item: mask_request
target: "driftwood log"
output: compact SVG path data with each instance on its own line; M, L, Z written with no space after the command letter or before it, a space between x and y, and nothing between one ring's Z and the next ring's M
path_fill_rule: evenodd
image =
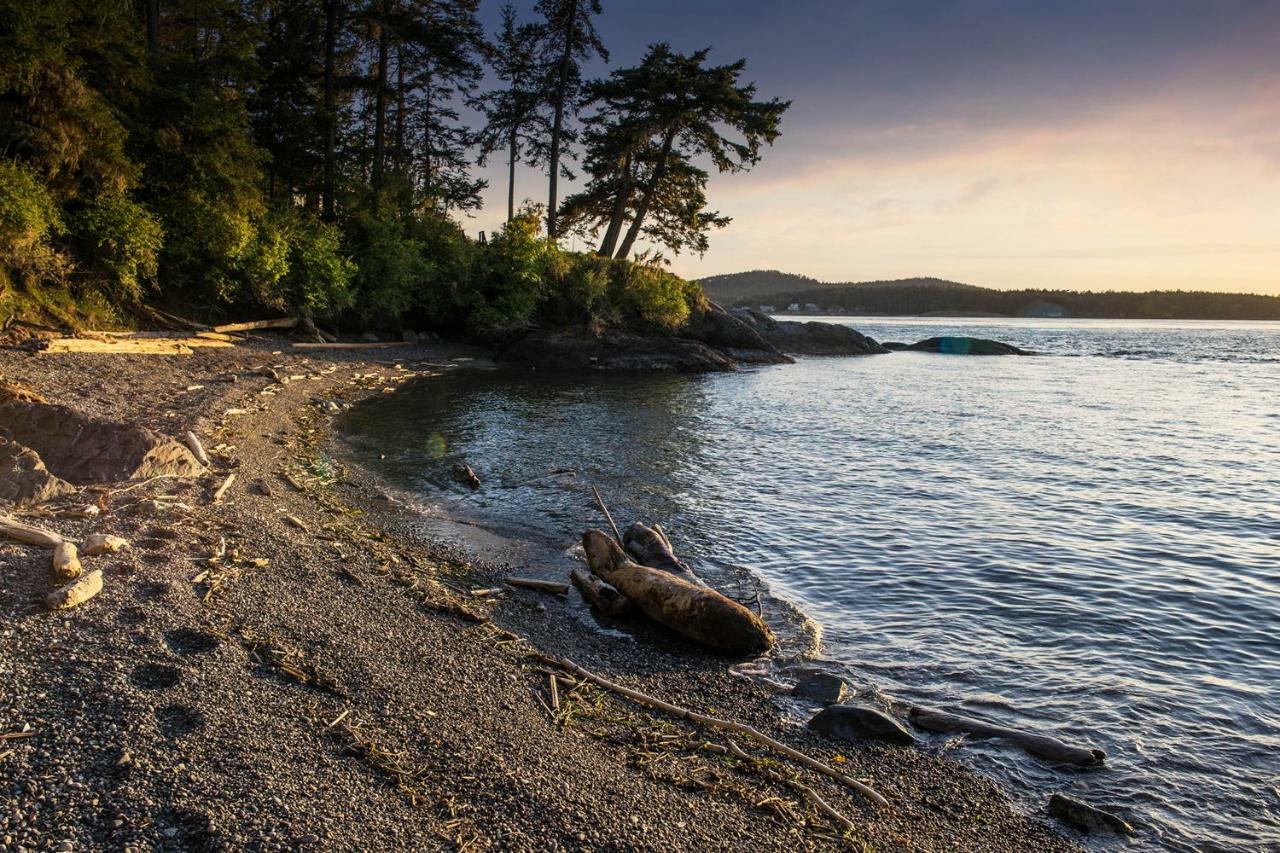
M23 543L50 549L55 548L64 541L63 537L53 532L27 524L7 516L0 515L0 536Z
M98 594L103 589L103 575L101 570L94 570L49 593L45 599L46 606L52 610L62 610L75 607L89 600Z
M76 544L65 540L53 548L52 559L52 565L56 577L62 580L72 580L79 577L83 570L78 556Z
M933 732L944 733L962 732L980 737L1001 738L1012 742L1030 754L1055 762L1087 766L1099 765L1105 761L1105 752L1100 749L1068 744L1050 736L1031 733L988 723L978 720L918 706L912 706L909 715L910 722L917 727Z
M570 574L571 581L591 607L603 614L613 616L620 615L631 610L631 601L615 588L598 577L580 568L574 568Z
M639 522L634 522L623 535L622 542L628 554L639 564L671 573L693 583L705 586L688 565L676 557L670 541L659 524L649 527Z
M889 807L888 801L871 787L842 773L830 766L768 736L748 725L734 721L713 717L684 708L614 682L588 670L567 659L557 659L545 657L545 661L572 673L603 688L627 697L640 704L661 710L673 716L716 729L738 733L817 772L821 773L851 788L877 806ZM587 531L597 533L606 543L613 544L601 531Z
M724 651L737 654L760 652L772 647L775 638L769 628L756 614L719 593L672 574L634 563L608 535L593 528L584 533L582 541L588 564L594 573L627 597L650 618L691 639Z
M292 348L299 350L343 350L376 349L410 346L415 344L402 341L381 341L379 342L341 342L327 343L295 342L291 344Z
M504 583L510 586L525 588L557 595L567 595L569 584L532 578L510 576L503 579Z
M198 437L191 431L187 431L184 438L184 442L198 462L206 468L210 467L210 461Z
M213 327L213 332L225 333L249 331L263 329L290 329L296 326L299 321L295 318L281 318L219 325Z

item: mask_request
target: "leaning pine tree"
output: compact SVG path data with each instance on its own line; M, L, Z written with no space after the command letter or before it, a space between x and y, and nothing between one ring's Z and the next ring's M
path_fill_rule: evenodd
M626 259L642 233L676 251L684 248L705 249L707 230L727 223L724 217L704 211L707 174L693 164L705 156L721 174L747 170L759 161L763 145L771 145L778 136L780 119L791 102L778 99L757 100L755 84L739 84L746 60L718 66L705 66L709 48L685 56L662 43L651 45L641 65L618 70L592 86L591 93L600 107L590 123L587 163L591 178L584 192L566 201L566 212L590 232L604 229L599 255Z

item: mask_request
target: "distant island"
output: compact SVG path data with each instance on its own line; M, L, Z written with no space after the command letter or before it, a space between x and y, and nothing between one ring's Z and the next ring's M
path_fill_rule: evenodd
M710 277L699 280L708 297L729 307L748 306L771 313L854 315L939 315L1065 318L1252 320L1280 320L1280 296L1194 291L1101 292L1033 289L999 290L934 278L913 278L885 281L826 283L809 277L772 270L759 270Z

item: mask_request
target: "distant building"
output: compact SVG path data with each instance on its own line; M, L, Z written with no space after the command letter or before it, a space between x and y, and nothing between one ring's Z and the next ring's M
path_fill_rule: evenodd
M774 305L761 305L758 307L760 312L768 314L774 313L776 309Z
M790 303L787 309L790 312L798 312L800 309L800 303Z
M820 306L814 303L805 303L805 310L810 313L820 313L821 309Z

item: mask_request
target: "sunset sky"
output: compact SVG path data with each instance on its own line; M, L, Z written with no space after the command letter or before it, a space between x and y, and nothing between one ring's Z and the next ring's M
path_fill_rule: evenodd
M689 277L770 267L832 281L934 276L994 287L1239 290L1280 294L1280 0L1071 0L1067 3L994 0L839 2L756 0L605 0L600 29L616 66L636 63L650 41L666 40L682 51L711 45L715 62L745 57L763 96L792 99L778 142L750 174L712 178L710 205L735 219L703 257L676 256L672 269ZM486 209L467 224L468 230L495 228L505 215L505 166L490 167ZM518 178L517 197L545 201L545 180L529 170ZM501 3L486 0L482 13L492 33Z

